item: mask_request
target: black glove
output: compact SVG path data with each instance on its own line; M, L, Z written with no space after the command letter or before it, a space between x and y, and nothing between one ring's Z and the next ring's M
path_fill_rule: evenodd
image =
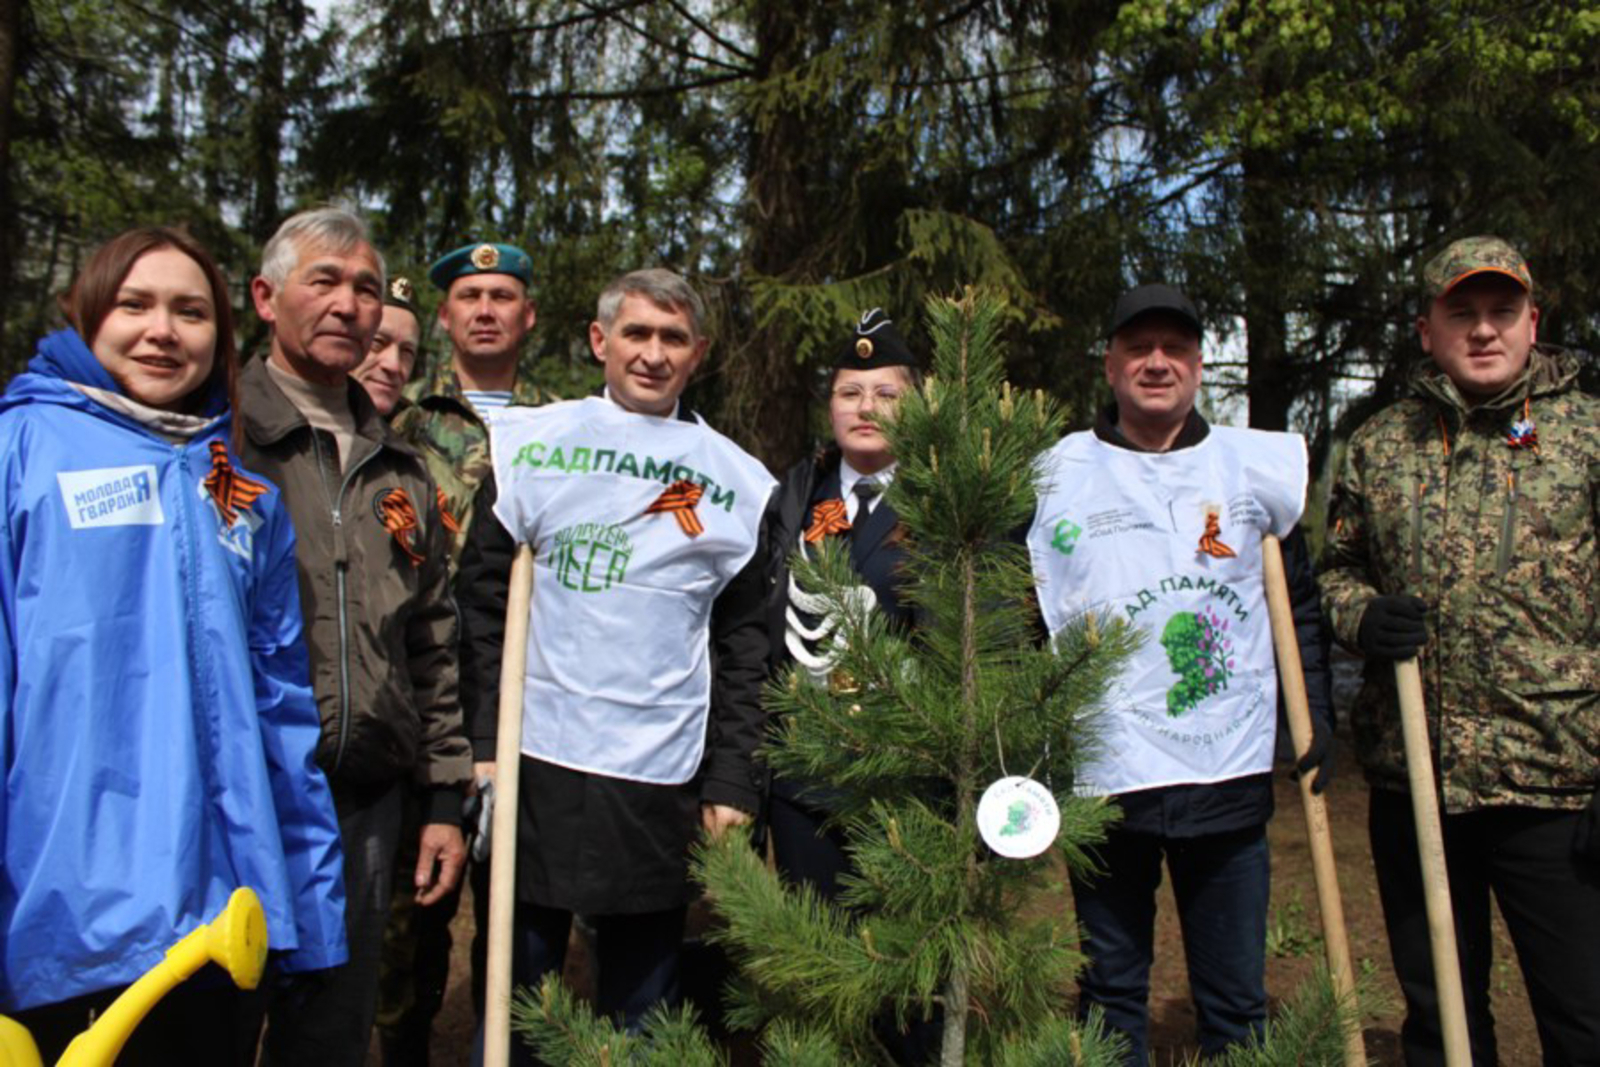
M1332 734L1329 724L1323 716L1313 712L1310 716L1312 728L1312 737L1307 752L1296 764L1295 771L1297 776L1316 772L1312 781L1311 792L1320 796L1332 781L1334 769Z
M1600 792L1597 792L1580 816L1574 837L1574 852L1580 858L1600 863Z
M1427 629L1425 624L1426 602L1418 597L1407 595L1380 595L1369 601L1359 626L1357 642L1364 654L1370 657L1395 660L1412 658L1427 640Z

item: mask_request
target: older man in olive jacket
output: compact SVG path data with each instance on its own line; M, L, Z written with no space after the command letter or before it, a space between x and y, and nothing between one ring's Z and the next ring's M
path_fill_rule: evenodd
M438 513L437 492L420 457L390 432L362 388L347 376L363 359L382 314L383 266L360 219L340 208L323 208L293 216L267 244L252 293L257 313L272 329L269 354L242 372L243 458L281 488L295 525L302 606L323 733L317 756L332 786L345 852L350 964L279 999L272 1009L265 1049L267 1064L363 1065L376 1004L378 966L400 827L402 781L409 775L429 789L415 882L418 902L429 903L455 886L464 858L459 809L471 765L457 698L456 612L448 587L449 535Z

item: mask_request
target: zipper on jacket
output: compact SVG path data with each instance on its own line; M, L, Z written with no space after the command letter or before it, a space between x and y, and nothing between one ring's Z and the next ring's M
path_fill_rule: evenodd
M1503 578L1510 566L1514 543L1518 496L1518 473L1514 467L1506 475L1506 494L1504 514L1495 560L1495 575Z
M192 606L202 603L198 580L195 540L197 534L193 505L188 489L192 482L192 472L186 447L182 445L175 445L182 482L178 495L182 503L182 530L180 538L185 591L191 609L185 611L188 651L191 679L196 699L206 690L202 677L201 657L204 653L204 643L196 633L195 615Z
M342 514L342 500L353 476L377 451L373 451L362 457L343 474L336 494L330 494L326 476L326 455L321 439L321 431L313 429L311 434L324 493L329 507L336 545L335 570L339 647L340 696L337 739L332 771L336 773L340 767L349 736L351 715L349 645L347 598L347 581L348 561L343 543Z
M1420 477L1413 483L1410 516L1412 554L1411 569L1416 578L1420 583L1423 561L1422 538L1422 496L1426 489L1425 481Z

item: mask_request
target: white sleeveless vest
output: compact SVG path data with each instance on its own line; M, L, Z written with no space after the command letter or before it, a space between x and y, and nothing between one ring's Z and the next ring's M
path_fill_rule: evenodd
M1109 795L1165 785L1215 782L1270 770L1274 751L1277 691L1273 646L1263 584L1260 540L1266 532L1284 537L1302 516L1307 482L1307 456L1301 436L1215 426L1198 446L1168 453L1142 453L1106 444L1087 431L1066 436L1040 459L1046 477L1028 542L1042 613L1052 635L1089 612L1126 621L1143 632L1145 639L1105 698L1097 721L1098 753L1081 768L1078 791L1090 795ZM1208 538L1208 515L1215 515L1215 529ZM1201 551L1203 537L1217 552Z
M776 482L759 462L703 423L629 413L607 399L593 398L532 408L506 408L490 427L491 453L499 492L495 513L516 542L533 545L535 560L522 731L522 752L565 767L646 783L679 784L692 779L702 760L711 692L709 637L713 601L755 553L763 511ZM692 537L674 512L646 510L679 480L705 489L692 514L701 531Z

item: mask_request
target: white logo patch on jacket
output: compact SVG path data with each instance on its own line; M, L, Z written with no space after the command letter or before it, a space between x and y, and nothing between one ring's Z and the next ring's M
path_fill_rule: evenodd
M161 506L157 472L153 465L133 466L57 472L57 479L70 524L73 529L81 529L135 525L163 525L166 517Z

